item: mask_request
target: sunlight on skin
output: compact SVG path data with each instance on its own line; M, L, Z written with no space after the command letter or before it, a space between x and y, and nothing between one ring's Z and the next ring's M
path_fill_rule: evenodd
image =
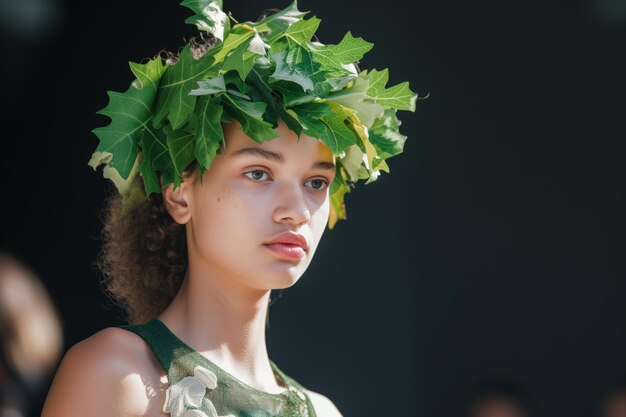
M239 123L234 121L224 125L225 149L215 157L209 170L205 172L200 183L197 170L194 174L190 208L179 222L186 223L189 241L190 266L200 263L210 264L212 269L221 269L220 276L229 276L257 289L285 288L293 285L308 267L327 224L329 216L329 188L335 174L334 168L312 168L315 162L333 163L335 159L330 149L321 141L303 134L300 138L280 120L277 129L282 136L260 144L249 138L241 129ZM275 236L285 231L294 231L304 236L310 246L305 256L299 259L288 259L277 256L262 244ZM283 155L284 162L266 159L259 155L237 152L250 147Z

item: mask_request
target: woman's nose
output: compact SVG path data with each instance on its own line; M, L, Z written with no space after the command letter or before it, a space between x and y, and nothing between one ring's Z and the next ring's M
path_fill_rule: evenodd
M310 219L311 215L306 196L305 191L297 179L293 181L285 182L280 188L277 198L277 206L274 211L274 220L279 223L288 222L295 224L299 224Z

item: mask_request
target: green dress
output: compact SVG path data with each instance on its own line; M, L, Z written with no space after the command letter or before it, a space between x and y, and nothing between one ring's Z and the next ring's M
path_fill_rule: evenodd
M124 325L119 327L134 332L145 340L166 372L169 384L163 409L164 413L171 413L171 417L221 417L225 416L242 417L317 417L309 397L304 391L304 387L281 371L271 359L271 366L278 381L288 388L283 392L276 394L268 393L254 388L238 379L212 362L189 346L171 332L163 322L156 318L146 323Z

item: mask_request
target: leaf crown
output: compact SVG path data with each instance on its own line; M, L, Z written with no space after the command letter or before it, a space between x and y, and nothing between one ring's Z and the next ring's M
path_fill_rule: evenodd
M397 110L415 111L417 95L410 90L408 81L387 88L388 70L359 70L356 64L374 45L347 32L339 44L327 45L312 40L320 23L317 17L303 18L310 12L299 11L295 0L286 8L255 22L238 23L222 11L222 0L185 0L180 3L195 13L185 20L210 37L212 44L200 52L190 42L183 47L176 60L163 61L160 55L144 64L128 62L135 78L126 92L108 91L109 104L95 113L111 118L109 125L91 130L100 140L88 164L94 169L103 164L104 177L112 180L122 196L127 196L132 179L139 173L143 178L146 195L160 192L163 185L174 183L174 189L181 184L183 170L195 160L201 174L209 169L223 139L221 123L237 120L247 136L259 143L278 137L277 126L279 117L300 137L301 132L324 142L337 157L337 172L330 188L330 216L328 225L331 230L339 219L347 219L344 197L360 178L370 184L379 177L381 171L390 172L385 160L402 152L406 137L399 132L400 122L396 115Z

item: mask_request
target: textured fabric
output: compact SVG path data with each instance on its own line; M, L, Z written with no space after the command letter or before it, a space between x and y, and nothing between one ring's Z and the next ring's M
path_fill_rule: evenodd
M281 371L271 359L271 366L278 381L289 388L280 394L273 394L258 390L246 384L218 366L186 344L169 330L165 324L156 318L144 324L132 324L119 327L137 334L147 342L167 374L169 385L163 412L170 412L172 417L200 416L214 417L231 415L237 417L316 417L310 398L304 391L304 387Z

